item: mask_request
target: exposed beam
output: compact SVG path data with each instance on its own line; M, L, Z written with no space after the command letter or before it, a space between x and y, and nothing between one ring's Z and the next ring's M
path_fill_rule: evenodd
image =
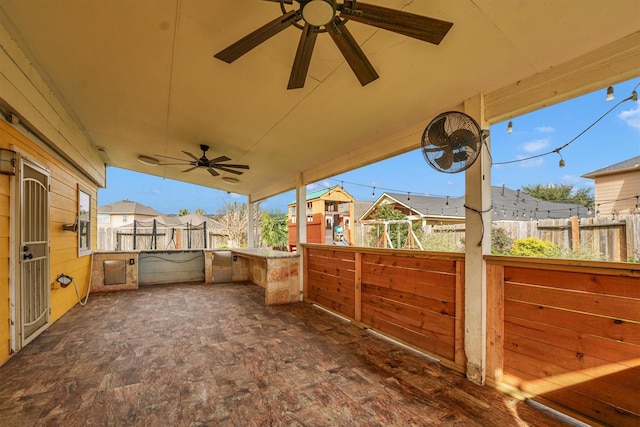
M490 123L496 123L592 92L596 90L640 76L640 32L635 32L623 38L552 68L508 85L495 91L485 94L485 118Z

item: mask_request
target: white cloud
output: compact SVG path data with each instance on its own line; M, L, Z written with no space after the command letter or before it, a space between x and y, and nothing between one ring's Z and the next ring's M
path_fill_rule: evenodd
M320 188L320 186L316 183L311 183L313 184L308 184L306 187L307 192L312 192Z
M151 193L156 195L160 195L161 193L162 192L158 189L156 188L152 188L154 189L151 189Z
M535 130L541 133L551 133L555 132L555 128L554 128L550 126L541 126L536 128L535 129Z
M541 151L549 147L550 143L548 139L541 139L539 140L531 141L523 144L521 148L526 152L531 153L533 153Z
M635 109L627 110L621 112L618 117L624 121L630 126L634 128L640 129L640 106L637 106Z

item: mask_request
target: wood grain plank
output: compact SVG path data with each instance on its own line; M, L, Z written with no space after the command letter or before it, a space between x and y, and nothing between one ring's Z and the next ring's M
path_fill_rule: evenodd
M628 298L580 292L574 292L537 286L524 285L507 282L505 286L505 299L548 306L598 315L614 317L629 321L640 322L640 300Z
M408 292L403 292L392 289L376 286L365 283L362 287L366 287L366 292L370 295L378 296L405 304L417 307L449 316L455 316L455 302L441 301L436 299L413 294Z
M640 346L580 333L570 330L549 325L532 322L522 319L505 319L504 328L505 334L514 336L516 335L531 341L546 344L568 350L576 354L592 356L604 360L632 367L627 361L640 360Z
M405 269L413 269L423 271L431 271L447 273L453 275L455 274L455 262L452 260L443 260L415 257L413 257L403 254L388 255L384 254L373 254L365 253L363 256L363 264L384 265L404 268Z
M595 316L587 314L533 304L515 301L505 301L505 317L510 318L520 318L543 324L548 324L575 331L579 333L588 334L605 338L624 342L636 345L640 345L640 324L635 322L629 322L611 317Z
M363 312L363 320L378 330L418 348L438 355L446 358L451 361L453 360L453 346L446 344L431 337L406 328L398 324L380 317L375 317L368 313L365 315Z
M628 277L599 274L544 270L529 268L523 268L505 267L505 281L508 282L537 285L570 290L640 299L640 277Z

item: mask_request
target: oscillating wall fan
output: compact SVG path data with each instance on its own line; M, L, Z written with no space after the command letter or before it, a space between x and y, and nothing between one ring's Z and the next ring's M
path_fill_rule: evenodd
M431 121L424 131L421 142L422 152L428 164L438 171L448 173L455 173L463 171L470 167L476 160L479 154L483 137L482 131L474 119L462 112L446 112L440 114Z
M303 30L290 75L288 89L302 88L305 82L317 34L325 32L329 34L360 82L362 86L376 80L379 76L345 25L350 20L373 26L438 45L445 36L453 24L449 22L384 7L362 3L356 0L344 0L341 4L334 0L295 0L299 5L299 9L287 11L284 4L293 5L294 0L264 0L280 3L283 15L261 27L214 55L214 57L230 64L252 49L290 26L295 26Z
M193 154L186 151L181 151L191 159L182 159L161 155L156 155L156 156L179 161L179 163L169 162L171 163L160 163L157 165L177 165L192 166L182 172L189 172L198 168L206 168L211 175L215 177L221 175L216 171L218 170L231 173L237 175L242 175L243 172L235 169L240 169L249 170L249 165L237 164L221 163L232 160L226 156L222 156L212 159L207 158L206 153L209 149L209 146L203 144L199 146L202 151L202 156L199 158Z

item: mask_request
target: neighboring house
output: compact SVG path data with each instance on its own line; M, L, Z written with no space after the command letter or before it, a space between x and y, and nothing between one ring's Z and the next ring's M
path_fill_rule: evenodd
M354 198L338 185L308 193L306 197L306 212L307 242L325 244L350 244L353 240ZM296 201L288 204L289 251L296 246L297 227L296 220Z
M595 195L595 209L600 215L640 213L639 201L640 191L640 155L588 173L581 177L594 179Z
M125 200L120 201L98 207L98 229L103 228L116 228L124 225L131 224L135 221L144 221L163 214L150 207L133 201Z
M395 209L405 214L409 220L418 220L422 222L422 226L435 225L447 225L464 223L466 211L464 197L451 198L447 197L421 196L408 193L383 193L365 213L360 217L360 221L371 221L376 210L381 204L392 204ZM553 218L568 218L572 216L587 217L591 214L589 210L576 204L551 202L535 198L518 190L514 190L504 187L493 186L492 191L492 215L493 221L508 221Z
M98 250L111 250L196 249L222 247L228 245L228 233L220 223L210 218L197 214L191 214L180 216L165 216L150 207L132 201L125 200L98 207Z

